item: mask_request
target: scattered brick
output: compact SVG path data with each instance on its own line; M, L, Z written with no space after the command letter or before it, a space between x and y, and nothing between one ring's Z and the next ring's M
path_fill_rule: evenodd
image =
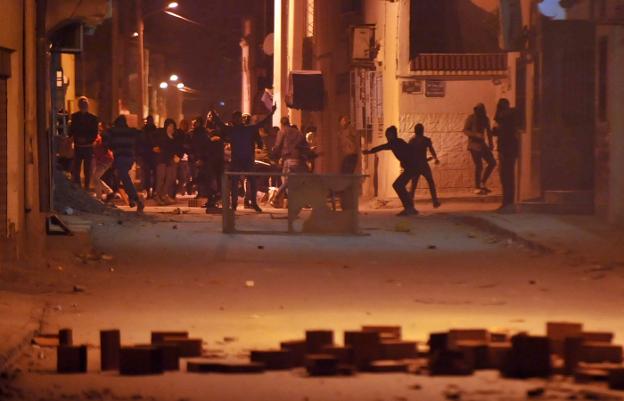
M335 356L338 360L339 364L350 365L348 364L353 364L354 360L353 355L353 349L349 346L335 346L325 346L322 351L323 354L327 354Z
M478 341L458 341L455 345L458 350L462 352L466 363L471 369L478 370L491 368L489 347L488 344Z
M551 375L551 367L550 342L548 337L521 335L512 336L512 347L507 356L502 371L503 375L507 377L514 378L547 377Z
M72 346L73 344L73 333L71 329L60 329L58 334L59 344L61 346Z
M188 332L184 331L153 331L151 334L151 343L154 344L165 342L165 338L189 338Z
M249 362L219 362L199 360L195 360L187 362L187 371L195 373L209 373L232 374L239 374L262 373L265 371L265 367L263 363Z
M615 390L624 390L624 368L619 368L615 369L611 369L609 372L608 379L609 388Z
M119 370L121 375L152 375L161 374L164 372L162 363L163 361L163 353L162 349L156 346L134 346L130 347L121 347L120 352L120 365Z
M491 343L488 348L489 356L488 356L490 368L499 370L503 369L505 362L512 347L510 341L505 343Z
M121 344L120 343L120 330L102 330L100 333L100 337L101 371L119 370L119 357Z
M307 346L305 340L292 340L290 341L285 341L280 343L280 347L281 349L290 351L291 353L293 367L301 367L305 365L305 358Z
M80 346L66 345L62 345L57 348L57 373L87 373L87 347L84 345Z
M551 352L552 352L558 355L563 355L564 341L566 337L578 337L582 336L583 327L583 323L565 322L546 322L546 334L551 342Z
M381 325L377 326L370 325L362 326L362 331L369 332L371 331L379 333L382 340L402 340L402 330L401 326L385 326Z
M307 373L311 376L333 376L338 374L338 367L339 365L338 360L335 356L326 354L307 354L306 357L305 365Z
M393 340L382 340L380 345L381 353L380 357L385 360L393 360L412 359L418 357L417 342L413 341Z
M623 359L622 346L606 343L584 342L581 349L580 360L584 362L595 363L607 362L614 363L621 363Z
M262 363L267 370L287 370L293 368L293 361L292 353L288 350L251 350L250 357L251 362Z
M380 359L381 353L381 344L380 337L378 332L350 331L345 331L344 336L344 344L351 347L353 351L353 357L355 368L362 370L367 368L370 362Z
M409 364L405 361L391 360L378 360L370 363L367 369L369 372L378 373L403 373L407 372L409 368Z
M430 353L446 350L448 349L449 336L449 332L442 332L438 333L430 333L428 343Z
M456 375L463 376L473 374L473 369L467 364L461 351L449 350L438 350L431 353L428 366L430 376L431 375L450 375L454 376Z
M582 350L584 341L582 337L567 337L564 341L564 373L570 375L574 374L579 364L582 360Z
M484 329L451 329L448 334L448 345L449 349L457 349L457 345L459 342L470 341L475 341L485 343L489 343L489 334L488 330Z
M581 337L586 341L591 342L595 342L612 343L614 336L613 332L596 332L598 331L589 332L585 331L581 333Z
M168 344L172 344L177 346L179 351L179 357L183 358L202 357L203 348L203 340L196 338L165 337L163 343Z
M333 345L334 343L334 334L332 330L307 330L306 333L306 353L311 354L316 354L321 353L324 346Z

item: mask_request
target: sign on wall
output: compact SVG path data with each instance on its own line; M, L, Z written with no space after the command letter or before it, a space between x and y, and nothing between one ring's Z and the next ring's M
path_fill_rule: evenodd
M425 87L425 97L445 97L446 87L446 82L441 80L427 80Z
M420 80L414 80L410 81L404 81L402 84L402 89L403 93L410 94L422 94L423 92L423 82Z

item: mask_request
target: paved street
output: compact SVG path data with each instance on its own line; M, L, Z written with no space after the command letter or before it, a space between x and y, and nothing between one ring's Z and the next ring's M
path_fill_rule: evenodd
M624 337L624 322L617 318L624 306L624 252L617 248L590 256L562 248L545 251L502 235L462 223L460 211L467 205L449 205L445 213L433 213L424 206L422 216L404 220L394 217L395 210L366 210L361 222L366 235L353 237L261 235L223 235L220 231L220 217L196 213L152 213L145 219L79 216L92 224L93 247L107 257L90 261L77 251L69 254L58 246L45 266L32 267L35 271L12 272L12 283L0 295L3 304L14 302L14 293L25 294L48 307L42 323L45 331L52 332L67 326L74 330L74 342L99 346L99 329L121 328L123 344L148 343L150 330L186 330L205 341L204 347L232 359L242 359L251 348L274 348L283 340L301 338L305 329L328 328L336 330L336 342L342 342L342 331L366 324L402 324L405 338L424 342L432 331L453 328L494 328L543 334L546 320L582 321L588 329L615 331L618 344ZM320 380L304 378L298 372L235 377L207 376L179 373L151 378L130 379L98 374L98 349L90 349L89 375L68 377L54 374L55 351L28 347L17 365L23 370L12 385L27 390L27 399L58 399L92 389L102 396L108 390L118 397L149 396L159 400L222 400L250 390L248 400L335 399L372 400L444 400L443 389L453 382L483 399L524 399L526 389L536 382L501 382L493 371L462 379L399 375L379 376L364 374L353 378ZM245 214L240 218L252 225L270 217ZM488 395L483 390L501 388Z

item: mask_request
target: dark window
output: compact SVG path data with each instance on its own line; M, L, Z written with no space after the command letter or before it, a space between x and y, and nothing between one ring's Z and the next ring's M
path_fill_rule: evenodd
M608 69L608 37L601 37L599 41L598 56L599 57L598 64L599 71L598 72L598 117L600 121L607 121L607 98L608 94L607 91Z
M362 0L342 0L341 9L342 13L361 13L362 7Z
M500 29L498 16L477 6L469 0L410 0L410 51L412 59L421 53L483 53L500 52L498 38Z

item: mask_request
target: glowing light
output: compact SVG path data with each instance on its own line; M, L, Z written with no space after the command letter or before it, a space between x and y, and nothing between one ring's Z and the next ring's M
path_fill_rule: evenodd
M181 90L181 89L185 89L183 88L185 87L183 83L179 83L175 86L177 86L177 88Z
M175 74L172 74L169 79L170 79L171 82L177 82L179 80L179 76Z
M161 82L159 86L162 89L167 89L169 85L167 82Z
M132 35L133 38L135 38L139 36L139 33L138 32L134 32Z
M167 7L169 9L174 9L178 8L179 5L178 2L170 2Z

